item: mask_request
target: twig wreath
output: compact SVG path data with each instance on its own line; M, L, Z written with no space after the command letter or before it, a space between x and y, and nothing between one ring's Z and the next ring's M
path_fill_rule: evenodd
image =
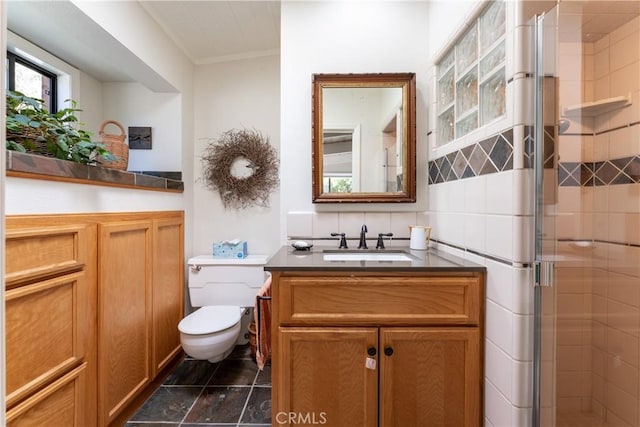
M269 207L269 194L279 185L278 174L279 162L275 149L270 145L268 137L264 137L260 132L253 130L241 130L233 129L223 133L217 140L210 140L202 155L203 178L207 188L219 192L224 207L239 209L257 205L265 207ZM238 176L232 172L238 161L244 161L250 170L246 176Z

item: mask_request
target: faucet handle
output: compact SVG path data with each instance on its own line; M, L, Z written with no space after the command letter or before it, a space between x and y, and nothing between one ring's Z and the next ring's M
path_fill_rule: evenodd
M376 245L376 249L385 249L384 243L383 241L383 237L392 237L393 235L393 233L379 233L378 236L377 244Z
M333 233L333 231L330 235L333 237L340 237L339 248L342 249L348 249L347 243L346 240L345 233Z

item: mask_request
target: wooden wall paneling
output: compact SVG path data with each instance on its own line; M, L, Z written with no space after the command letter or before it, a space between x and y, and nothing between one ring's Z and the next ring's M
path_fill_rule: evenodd
M154 375L162 370L176 355L182 351L178 324L183 317L184 309L184 229L183 215L171 219L155 220L153 224L153 308L153 361Z
M151 289L152 281L152 220L105 223L98 224L98 343L99 357L98 376L99 394L98 399L99 425L108 425L135 397L151 380L151 330L152 308Z

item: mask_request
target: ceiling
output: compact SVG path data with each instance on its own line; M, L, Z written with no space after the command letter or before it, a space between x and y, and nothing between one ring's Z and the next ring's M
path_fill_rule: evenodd
M560 42L595 42L640 14L640 1L634 0L615 1L615 7L612 0L606 1L562 1L559 6L559 38Z
M203 64L277 54L280 48L280 0L274 0L194 0L138 0L141 5L194 64ZM103 81L140 81L159 91L173 90L162 78L144 64L137 64L136 59L131 52L77 9L71 1L9 1L7 17L8 28L50 52L55 52L62 59ZM640 13L640 0L606 1L567 1L560 2L560 41L595 41ZM90 46L104 47L99 52Z
M278 54L280 46L280 1L187 1L183 0L157 1L140 0L141 4L153 18L194 63L199 64L218 62L242 58Z

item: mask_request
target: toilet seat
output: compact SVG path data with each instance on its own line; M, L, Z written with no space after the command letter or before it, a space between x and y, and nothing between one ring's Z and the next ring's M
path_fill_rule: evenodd
M178 328L181 333L192 335L200 335L216 333L232 327L239 322L241 318L239 306L221 306L208 306L202 307L190 314L179 322Z

